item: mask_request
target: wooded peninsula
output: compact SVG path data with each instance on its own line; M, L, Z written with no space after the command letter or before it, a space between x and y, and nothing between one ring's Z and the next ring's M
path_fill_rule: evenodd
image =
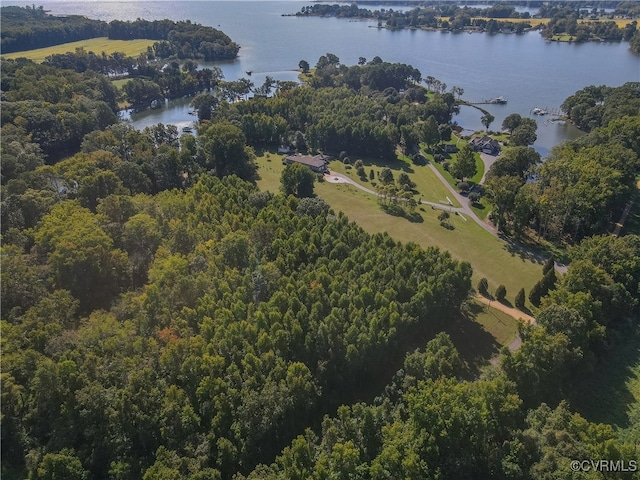
M607 478L634 479L640 460L640 224L638 190L640 174L640 82L581 88L562 103L564 118L587 132L579 140L560 145L543 161L535 149L536 121L512 113L496 132L490 114L482 117L486 130L467 138L452 121L465 93L405 64L365 58L347 66L333 53L299 62L301 83L267 79L258 87L247 79L225 81L219 68L198 68L197 58L233 58L240 47L221 31L185 22L139 20L107 24L110 37L159 40L139 57L80 50L51 56L41 64L23 58L1 61L1 177L2 477L9 479L146 479L322 480L603 478L595 467L575 474L575 461L607 459L617 469ZM147 108L156 100L193 94L196 133L161 124L137 130L117 117L123 104ZM49 18L39 8L2 7L4 43L5 10L16 18ZM494 146L501 152L486 170L478 150ZM74 24L104 36L104 26L74 18ZM419 244L411 236L414 228L429 240ZM52 28L60 32L70 26L59 18ZM314 161L332 173L315 173ZM463 258L476 248L484 255Z
M390 8L382 8L374 10L359 7L356 3L344 4L329 4L319 3L301 8L295 16L311 16L368 19L377 20L378 28L399 29L429 29L453 32L520 33L531 30L538 30L545 39L550 40L576 42L595 41L629 41L632 52L640 54L640 33L637 28L637 20L640 16L640 7L638 3L630 1L608 2L600 8L592 2L568 1L540 2L525 2L525 6L537 8L538 12L533 16L527 11L519 12L515 9L518 2L499 2L488 7L471 5L460 6L453 2L423 1L401 2L398 6L410 6L414 8L401 10ZM614 12L605 11L605 6Z

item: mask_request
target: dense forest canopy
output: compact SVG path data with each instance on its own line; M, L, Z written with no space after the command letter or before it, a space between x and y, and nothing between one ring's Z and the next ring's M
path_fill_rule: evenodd
M1 9L2 20L1 47L4 54L104 36L119 40L142 39L160 40L153 47L155 55L162 58L176 57L181 58L202 58L208 61L216 60L231 59L236 57L240 47L222 32L213 28L186 21L175 22L171 20L149 21L139 19L135 21L123 21L115 20L109 23L96 20L91 20L81 16L50 16L43 8L6 6Z
M640 402L628 401L619 426L594 423L573 412L572 398L622 345L638 339L640 236L606 234L627 204L636 200L640 129L637 85L585 88L564 102L568 116L592 129L585 137L554 149L544 164L530 145L536 136L532 121L513 114L505 124L509 146L489 170L486 191L493 203L493 220L504 233L515 236L528 229L560 245L572 244L567 272L560 276L549 258L528 295L538 325L520 325L521 347L507 350L483 374L463 360L444 330L465 309L471 290L472 266L436 248L397 242L388 234L369 234L313 193L314 174L282 176L282 194L263 192L256 187L256 150L286 146L299 152L373 158L386 165L403 151L416 161L444 154L441 144L452 137L451 119L462 91L426 76L408 65L361 58L358 65L346 66L332 53L320 56L313 70L306 60L300 61L306 85L269 79L259 87L244 79L225 82L217 69L198 69L194 61L170 62L163 72L145 58L138 59L121 94L103 74L134 59L101 57L80 51L37 65L24 59L2 62L2 463L2 476L41 479L357 479L496 478L526 480L571 477L570 460L604 458L627 463L638 460ZM116 120L117 103L199 92L192 100L200 121L196 137L160 123L140 131ZM118 24L125 36L133 29L148 35L171 27L165 22ZM378 178L396 186L389 167ZM612 478L635 478L633 472L614 472ZM183 33L198 35L198 27L184 27ZM397 182L411 188L407 174ZM601 478L592 470L582 478ZM425 338L422 348L408 347Z
M522 33L535 27L540 29L543 36L548 39L566 36L569 41L581 42L590 40L605 41L631 41L631 49L637 52L637 36L637 21L630 22L624 26L619 26L613 19L618 18L630 19L640 17L640 10L634 2L613 2L605 4L607 9L614 9L613 13L600 9L596 3L553 1L555 2L529 2L529 8L539 8L535 17L550 19L546 22L538 25L529 21L532 17L528 11L518 12L515 5L508 2L496 2L489 6L483 4L475 7L467 2L462 6L454 2L404 2L400 4L415 7L411 9L380 8L375 10L359 7L357 3L345 4L318 4L302 7L296 16L330 16L352 18L365 18L378 20L378 27L385 26L392 29L405 28L423 28L456 31L467 29L484 31L489 33L508 32Z
M104 21L92 20L82 16L58 16L48 15L42 6L34 7L3 6L0 10L2 21L1 41L0 45L2 53L10 53L18 51L28 50L65 43L97 37L106 36L109 27Z
M205 448L202 467L217 468L225 477L239 468L245 470L261 459L269 459L326 408L365 385L384 365L384 357L402 345L401 339L418 329L444 321L468 294L471 268L434 249L425 251L413 245L400 246L384 235L371 236L326 208L312 218L295 198L273 197L231 177L224 180L206 179L184 192L167 192L157 197L112 195L99 202L96 215L73 200L56 204L36 228L31 256L7 247L3 283L3 311L13 312L3 328L7 342L2 355L12 382L29 390L30 420L14 418L15 435L4 442L17 452L33 443L75 450L95 478L103 478L113 461L127 467L136 478L149 468L160 445L189 456ZM112 367L96 371L86 356L95 346L95 335L116 342L98 354L109 356ZM113 395L143 407L143 412L114 406L128 417L105 416L98 404ZM50 273L34 285L21 283L44 267ZM85 429L99 428L122 433L106 438ZM132 292L131 267L145 286ZM77 415L79 402L92 410L93 419ZM121 291L131 291L106 312L93 309L108 307ZM55 310L64 311L67 318L59 323L49 316ZM135 363L141 376L122 375ZM72 368L74 383L54 379L68 376ZM31 308L20 299L23 294L33 299ZM43 374L49 378L47 386L39 381Z
M631 82L619 87L589 86L566 99L562 107L577 125L592 132L579 140L555 147L542 165L536 165L536 161L512 151L499 158L490 169L485 187L494 204L493 219L502 230L518 235L530 227L540 236L556 241L575 242L587 236L611 231L629 203L637 198L637 176L640 171L640 112L640 84Z

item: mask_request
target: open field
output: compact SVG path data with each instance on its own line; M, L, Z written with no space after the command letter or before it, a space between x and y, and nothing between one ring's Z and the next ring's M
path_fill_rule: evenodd
M422 222L411 222L404 218L390 215L381 210L376 197L347 184L332 184L322 182L315 185L315 192L332 206L334 210L344 212L353 221L370 233L387 232L396 240L404 242L413 242L425 247L436 246L451 253L454 258L471 262L474 272L473 281L475 286L481 277L487 277L489 284L489 289L492 293L501 283L507 288L507 299L512 302L519 289L524 287L527 293L542 276L540 264L533 261L506 243L490 234L470 219L465 220L457 215L452 215L450 221L454 228L449 230L441 226L437 217L440 212L425 205L420 206L416 211L422 218ZM268 159L265 153L260 152L257 160L260 178L257 182L260 189L278 192L280 185L280 175L284 167L281 162L282 156L271 153Z
M489 365L493 359L498 356L502 347L508 347L517 336L517 322L506 314L480 304L473 299L462 310L458 316L450 319L444 327L444 331L449 335L460 355L470 369L473 376L479 375L483 367ZM428 339L415 339L422 342L422 346Z
M69 52L74 52L78 48L83 48L87 52L91 51L97 54L104 52L108 55L117 52L121 52L128 56L136 57L141 53L146 52L148 46L152 45L157 41L148 39L124 40L111 40L106 37L99 37L91 39L83 40L54 46L2 55L4 58L11 59L25 57L36 62L42 62L48 56L56 54L63 54Z
M124 84L128 82L131 79L129 78L124 78L122 79L112 80L112 82L111 82L116 88L121 89L123 88Z
M451 197L448 190L426 165L414 165L405 155L399 155L399 161L391 163L383 163L379 161L371 161L367 159L362 159L365 166L366 178L361 180L353 167L349 169L342 162L334 161L330 163L330 168L336 172L344 174L348 176L358 183L375 191L375 187L369 178L370 170L374 171L375 178L374 182L377 182L378 175L384 166L388 166L392 170L395 180L401 172L407 173L410 178L415 184L416 200L422 199L427 201L447 203L447 197ZM453 206L458 207L459 203L454 199L451 199Z
M496 21L501 22L524 23L528 23L534 28L539 25L543 25L549 22L550 18L531 18L527 19L513 18L495 18ZM492 20L488 17L472 17L471 20L482 20L487 21ZM450 21L448 17L438 17L440 21Z

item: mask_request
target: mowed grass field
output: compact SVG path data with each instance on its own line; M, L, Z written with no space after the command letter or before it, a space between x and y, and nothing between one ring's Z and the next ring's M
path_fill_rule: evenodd
M529 23L534 28L540 25L546 25L550 20L550 18L531 18L527 19L521 18L495 18L494 20L500 22L525 23ZM628 24L632 23L634 20L616 18L616 19L601 18L596 20L587 19L579 20L579 23L592 23L614 21L619 28L623 28ZM490 17L472 17L471 20L480 20L489 21ZM441 21L449 21L449 17L439 17Z
M362 158L366 174L364 178L360 178L357 174L356 170L351 164L351 168L339 161L332 161L329 166L332 170L345 175L365 187L375 191L376 188L374 183L379 184L378 177L379 172L386 166L391 169L395 180L401 173L405 172L416 185L414 189L414 197L417 202L420 198L427 201L436 202L447 203L447 197L449 197L455 207L460 206L456 199L452 197L447 189L437 177L433 173L428 166L413 164L406 156L400 155L398 161L384 164L378 161ZM372 169L374 173L374 180L370 180L370 172Z
M539 25L548 23L550 19L548 18L531 18L527 19L513 18L495 18L494 20L498 21L498 22L502 21L507 22L505 21L516 23L523 23L525 22L530 24L534 28ZM472 17L471 20L483 20L488 21L491 19L488 17ZM449 17L439 17L440 21L449 21Z
M522 287L528 293L536 282L542 277L542 265L534 261L483 229L473 221L456 215L451 215L450 222L454 228L450 230L442 227L437 217L440 211L425 205L419 206L416 211L421 217L421 222L411 222L405 218L389 215L381 209L376 197L348 184L333 184L326 182L315 183L315 192L326 201L336 211L342 211L369 233L388 232L395 240L405 242L411 241L424 247L435 246L450 252L454 258L470 262L474 269L473 286L484 276L488 279L490 292L494 292L498 285L503 284L507 290L507 299L513 303L515 295ZM282 160L283 156L272 153L260 152L257 160L260 178L257 183L261 190L276 192L280 189L280 176L283 169Z
M24 57L37 62L42 62L46 57L56 54L63 54L69 52L75 52L77 48L83 48L87 52L91 51L97 54L104 52L108 55L117 52L121 52L128 56L136 57L141 53L146 52L148 46L152 46L156 41L147 39L125 40L111 40L106 37L99 37L90 39L37 49L7 54L2 54L2 56L8 59L12 59Z

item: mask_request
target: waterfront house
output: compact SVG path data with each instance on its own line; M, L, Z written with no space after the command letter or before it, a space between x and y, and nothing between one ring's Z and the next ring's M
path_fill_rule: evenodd
M284 159L283 163L289 165L289 164L298 163L302 164L308 167L313 171L319 173L328 173L328 157L322 154L313 156L293 155L288 156Z
M470 141L470 146L476 151L480 151L487 154L492 155L498 155L501 149L500 145L498 141L487 136L477 137Z

